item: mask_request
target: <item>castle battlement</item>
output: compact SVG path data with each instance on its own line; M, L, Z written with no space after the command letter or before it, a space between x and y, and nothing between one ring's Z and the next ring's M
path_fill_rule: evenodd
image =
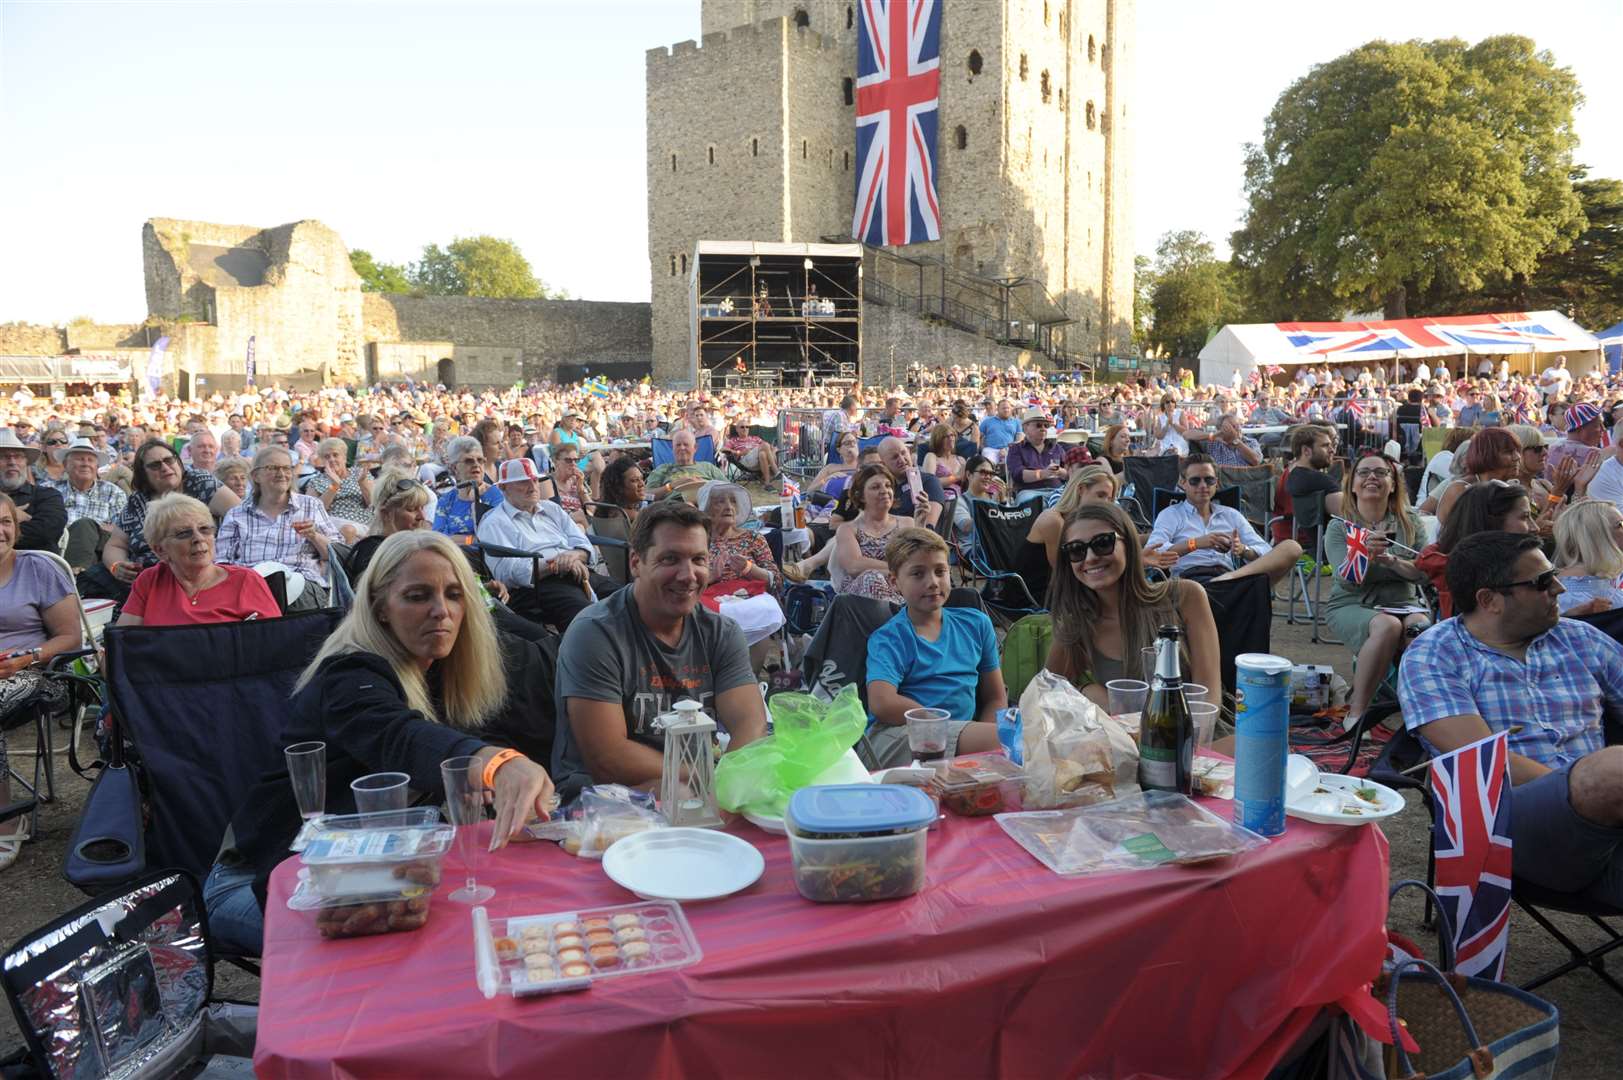
M691 56L714 56L721 51L758 50L763 42L785 41L792 48L816 51L837 46L835 40L813 30L791 26L787 18L781 16L759 22L704 34L700 41L689 39L667 47L655 47L646 51L648 71L652 72L659 66L679 63Z

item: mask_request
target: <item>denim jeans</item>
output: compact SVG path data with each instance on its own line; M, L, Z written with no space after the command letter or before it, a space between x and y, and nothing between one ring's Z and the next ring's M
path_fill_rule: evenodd
M264 916L252 888L255 876L251 869L228 867L216 862L202 887L210 936L216 951L246 956L259 956L262 952Z

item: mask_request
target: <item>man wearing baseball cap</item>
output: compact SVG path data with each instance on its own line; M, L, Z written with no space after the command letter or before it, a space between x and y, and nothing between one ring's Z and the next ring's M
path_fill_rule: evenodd
M1588 402L1580 402L1569 407L1565 414L1567 428L1565 440L1555 445L1546 456L1545 479L1553 481L1563 462L1575 456L1581 468L1592 460L1606 441L1602 413L1598 407Z
M494 576L508 587L513 610L535 622L551 624L562 630L588 605L619 587L615 581L588 569L594 550L588 537L559 504L541 499L541 475L530 457L502 461L496 480L504 501L486 512L479 521L476 534L480 543L522 551L531 557L498 556L487 553L486 560Z

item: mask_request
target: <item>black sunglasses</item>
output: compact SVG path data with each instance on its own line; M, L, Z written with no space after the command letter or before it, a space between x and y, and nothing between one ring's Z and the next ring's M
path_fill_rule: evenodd
M1530 587L1541 593L1548 593L1555 584L1557 576L1557 570L1551 569L1531 579L1509 583L1505 585L1492 587L1494 591L1508 592L1518 587Z
M1088 540L1074 540L1060 544L1059 553L1071 563L1079 563L1084 561L1090 552L1099 557L1105 557L1112 553L1121 538L1119 533L1109 532L1100 534Z
M1216 486L1218 479L1216 476L1186 476L1182 482L1187 486Z

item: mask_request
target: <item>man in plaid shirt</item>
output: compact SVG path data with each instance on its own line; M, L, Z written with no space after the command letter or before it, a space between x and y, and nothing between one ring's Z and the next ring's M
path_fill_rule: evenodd
M116 485L99 478L100 453L89 439L79 438L70 443L64 454L64 474L61 480L52 482L52 486L61 493L67 512L67 542L63 555L76 572L94 565L115 519L124 511L129 496Z
M1437 753L1446 753L1508 729L1513 800L1513 867L1516 876L1549 889L1623 905L1623 745L1605 746L1605 727L1623 718L1623 647L1593 625L1559 617L1556 598L1564 589L1533 534L1486 532L1467 537L1451 552L1446 573L1457 616L1426 630L1405 651L1400 670L1399 696L1406 725Z
M267 445L256 452L250 473L250 497L224 514L216 540L216 561L253 566L265 561L279 562L299 572L306 580L305 588L289 610L325 607L328 595L327 562L330 542L341 539L338 527L319 498L291 492L295 464L289 448Z

